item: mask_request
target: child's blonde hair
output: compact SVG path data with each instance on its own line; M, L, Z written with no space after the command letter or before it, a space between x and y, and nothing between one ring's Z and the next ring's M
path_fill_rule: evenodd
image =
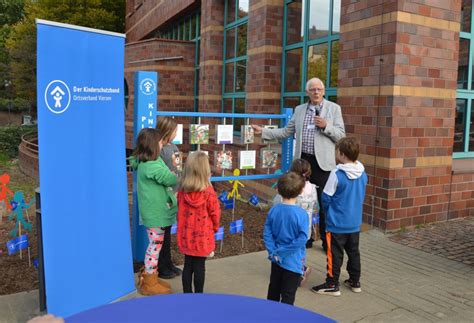
M198 192L204 190L211 185L210 180L210 168L208 156L203 152L197 151L189 154L185 164L180 183L180 189L186 192Z

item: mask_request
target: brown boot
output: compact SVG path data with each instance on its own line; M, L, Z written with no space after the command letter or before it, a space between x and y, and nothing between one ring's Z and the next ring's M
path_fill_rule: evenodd
M158 279L158 283L166 288L171 289L171 285L163 280L159 278ZM141 277L145 272L145 268L143 265L140 269L139 277ZM158 273L156 273L157 275L158 277Z
M148 295L171 294L171 290L159 284L157 275L155 274L157 273L153 274L142 273L139 279L139 292L143 295L145 295L150 296Z

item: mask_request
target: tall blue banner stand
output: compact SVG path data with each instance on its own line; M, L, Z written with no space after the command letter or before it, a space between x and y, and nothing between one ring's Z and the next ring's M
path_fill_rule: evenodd
M37 89L39 156L39 170L41 189L41 212L46 300L47 312L64 317L95 307L109 303L135 291L130 233L125 152L124 83L124 55L125 35L37 19Z
M156 128L157 97L158 93L158 76L157 72L137 71L134 76L134 144L142 128ZM137 194L137 180L136 171L133 174L133 196L132 233L133 257L135 261L143 261L146 249L148 245L148 239L146 233L146 229L141 223L138 209Z

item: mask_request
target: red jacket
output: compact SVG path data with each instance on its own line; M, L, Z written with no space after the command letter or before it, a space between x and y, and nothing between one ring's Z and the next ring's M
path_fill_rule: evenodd
M204 257L211 253L215 248L215 240L214 233L219 229L220 215L220 206L215 192L212 186L210 186L202 192L194 192L186 193L182 191L178 191L178 212L177 219L178 223L177 238L178 246L181 252L186 255Z

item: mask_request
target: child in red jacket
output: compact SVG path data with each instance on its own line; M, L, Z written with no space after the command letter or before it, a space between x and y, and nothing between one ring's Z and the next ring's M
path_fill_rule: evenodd
M178 193L178 223L177 240L179 249L185 256L184 268L182 275L183 293L192 293L193 274L194 276L194 293L203 293L204 282L205 278L205 262L206 258L215 248L215 239L214 235L217 231L219 227L220 215L220 208L216 194L210 182L210 167L208 157L205 153L197 151L189 154L182 174L180 186Z

